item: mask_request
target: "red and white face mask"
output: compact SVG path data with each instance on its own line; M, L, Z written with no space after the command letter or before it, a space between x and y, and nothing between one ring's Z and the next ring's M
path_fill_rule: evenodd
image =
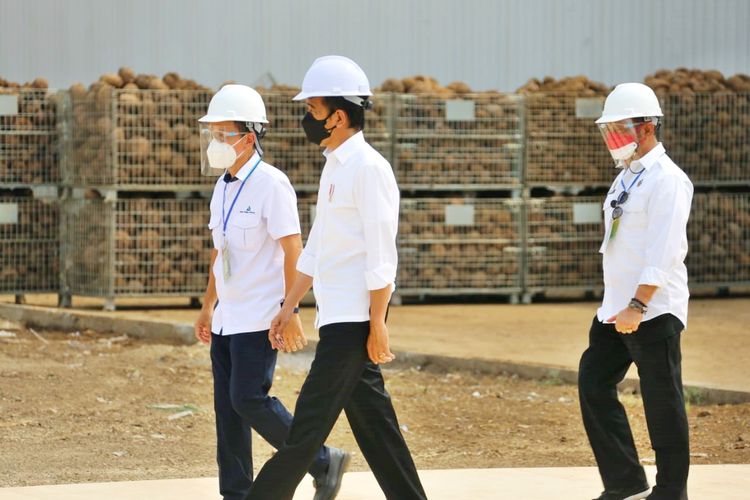
M639 146L639 140L637 131L637 127L645 122L640 121L636 123L631 118L616 122L599 124L599 128L608 149L617 167L624 168L625 162L633 157Z

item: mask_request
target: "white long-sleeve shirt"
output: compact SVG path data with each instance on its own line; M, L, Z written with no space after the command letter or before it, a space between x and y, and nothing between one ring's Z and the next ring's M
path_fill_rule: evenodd
M317 327L335 323L368 321L370 317L370 291L393 285L394 289L398 259L396 243L400 195L393 171L388 161L365 141L363 134L359 132L332 151L325 150L326 162L321 175L315 218L309 237L297 265L298 271L313 277L313 288L318 308Z
M669 158L661 142L640 160L632 162L630 169L624 169L616 178L603 205L605 225L605 236L599 252L603 254L604 290L603 302L597 313L599 321L605 321L626 307L640 284L659 287L648 305L648 311L644 317L644 322L669 312L687 326L689 292L687 270L684 262L688 249L686 229L693 195L693 186L687 175ZM623 212L615 236L610 239L613 223L611 202L617 199L623 190L622 183L628 188L642 169L643 173L630 190L628 200L621 205Z

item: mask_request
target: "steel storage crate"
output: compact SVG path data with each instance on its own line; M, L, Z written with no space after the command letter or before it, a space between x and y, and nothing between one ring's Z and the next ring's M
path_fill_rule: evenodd
M314 220L317 198L317 193L297 193L298 211L301 227L301 235L304 243L307 241Z
M210 263L211 237L207 225L209 217L209 201L207 197L182 199L152 198L118 198L112 193L105 193L103 198L98 191L87 190L82 198L74 197L63 201L63 292L68 295L77 295L103 297L107 299L107 308L114 308L114 299L122 297L163 296L184 296L201 297L205 291Z
M713 192L711 193L698 193L694 195L688 227L688 236L689 250L686 259L690 288L707 287L728 287L734 285L750 285L750 193L723 193Z
M57 293L59 289L59 201L55 193L45 192L36 197L28 192L20 194L16 191L0 191L0 293L18 295L30 293Z
M520 237L521 201L509 199L472 199L468 198L434 199L402 199L398 241L399 251L399 269L397 281L397 295L408 296L481 294L492 295L517 295L521 290L521 242Z
M522 98L518 96L498 94L469 94L448 98L431 95L408 94L395 96L394 167L400 187L405 190L484 190L517 188L521 186L523 157Z
M65 117L61 124L63 182L67 186L100 187L123 190L198 190L212 187L215 178L202 176L200 172L200 141L198 119L205 113L212 94L210 91L186 90L115 90L108 88L101 88L94 93L64 92L62 109Z
M550 291L573 290L596 292L603 288L601 258L598 252L603 236L603 199L595 197L572 197L568 198L536 198L526 200L526 266L524 277L526 292L532 294Z
M525 182L528 186L555 185L608 186L616 173L613 161L594 122L600 116L605 97L589 96L581 96L569 93L542 93L526 95L525 99L526 107L526 151Z
M311 143L307 139L299 123L306 111L305 103L293 101L295 93L266 91L262 93L266 107L269 121L268 132L262 143L264 151L264 159L287 174L296 190L303 192L317 192L321 173L325 162L322 148ZM365 112L365 123L364 134L367 141L387 159L391 157L390 129L392 98L389 94L381 94L373 97L374 108Z
M747 186L750 181L750 93L738 93L721 92L710 94L667 94L662 97L662 105L664 113L663 124L663 141L669 155L688 175L696 185L720 185L743 184Z
M46 90L34 89L0 88L0 185L25 185L54 184L59 181L57 138L57 95Z

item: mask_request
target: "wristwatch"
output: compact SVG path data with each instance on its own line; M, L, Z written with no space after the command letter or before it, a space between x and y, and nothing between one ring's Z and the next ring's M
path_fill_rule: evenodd
M301 309L297 306L296 305L293 309L293 313L295 314L299 314L300 310ZM285 302L283 299L280 304L280 305L282 308Z
M636 298L632 298L628 304L628 308L633 309L641 313L642 314L646 314L648 311L648 306Z

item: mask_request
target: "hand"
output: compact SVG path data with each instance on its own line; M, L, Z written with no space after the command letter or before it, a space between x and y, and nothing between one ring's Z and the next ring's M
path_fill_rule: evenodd
M202 309L199 316L194 325L195 335L199 342L208 345L211 341L211 333L212 311Z
M299 314L293 314L283 331L282 338L282 350L288 353L295 352L303 349L308 343L304 334Z
M282 306L281 311L273 318L269 332L269 340L274 349L285 351L283 333L293 316L293 309L288 309Z
M606 323L610 323L615 322L616 331L622 334L631 334L637 331L643 319L643 314L636 310L628 307L619 312L618 314L606 320Z
M367 349L368 355L371 361L376 364L384 364L394 360L395 356L391 351L389 345L389 332L385 322L381 321L370 321L370 330L367 342Z

